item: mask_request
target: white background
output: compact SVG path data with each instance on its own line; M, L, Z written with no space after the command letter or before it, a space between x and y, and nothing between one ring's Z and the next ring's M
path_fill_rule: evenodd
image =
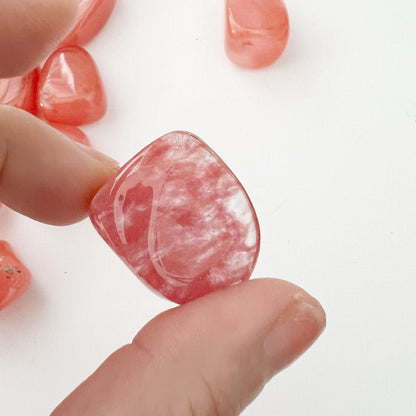
M328 329L309 352L267 386L259 398L242 415L246 416L321 416L416 415L416 215L416 3L412 0L288 1L292 29L288 48L278 63L268 69L257 71L240 70L227 61L223 51L223 1L194 0L134 1L119 0L113 15L104 31L86 47L97 61L108 92L109 112L102 121L85 129L95 147L124 162L145 145L170 130L185 129L200 135L226 161L244 184L253 201L261 223L262 247L255 275L285 278L303 286L322 302L328 314ZM128 342L149 319L173 305L149 292L128 270L97 235L88 221L66 228L48 227L2 208L0 215L0 232L32 271L35 283L25 296L0 314L0 414L10 416L46 415L81 381L88 376L113 350Z

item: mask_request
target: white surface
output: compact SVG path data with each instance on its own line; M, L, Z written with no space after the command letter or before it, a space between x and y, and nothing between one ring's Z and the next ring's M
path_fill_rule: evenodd
M416 4L413 0L319 1L288 1L292 27L290 42L284 55L274 67L260 71L242 71L228 62L223 53L223 9L221 1L181 0L157 2L119 0L114 15L100 36L87 46L98 63L108 92L109 112L105 119L86 129L96 147L124 162L150 141L169 131L182 128L200 135L222 156L244 184L258 212L262 230L262 249L254 276L274 276L288 279L306 288L322 302L328 313L328 328L323 336L305 356L275 379L245 412L243 416L321 416L416 415L416 333L415 326L416 254L416 26L414 22ZM0 414L10 416L46 415L113 350L126 343L152 317L171 306L140 284L100 239L87 221L68 228L50 228L3 209L0 220L2 237L10 242L35 276L31 292L0 314Z

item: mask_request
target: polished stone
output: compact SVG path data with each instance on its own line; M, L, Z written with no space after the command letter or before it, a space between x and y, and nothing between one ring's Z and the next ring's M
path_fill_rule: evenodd
M5 79L0 79L0 103L13 106L29 112L35 114L37 110L36 99L39 77L39 68L37 68L26 75Z
M10 245L5 241L0 241L0 310L4 309L18 298L29 288L31 280L31 275L29 271L15 255Z
M97 121L104 116L106 109L106 99L102 82L96 65L92 57L82 48L75 46L59 49L52 54L46 62L40 74L38 97L38 110L41 117L51 122L75 125L87 124Z
M227 55L231 61L240 66L246 68L261 68L272 64L281 56L287 44L289 35L289 20L286 6L282 0L226 0L226 30L225 47Z
M192 134L184 132L172 132L160 138L145 148L126 164L95 196L90 207L90 219L101 236L137 276L162 295L177 303L184 303L215 290L233 285L249 279L258 255L260 238L257 217L248 196L239 181L219 157L201 140Z
M56 123L49 123L50 125L61 132L70 139L81 144L88 146L90 146L90 142L87 135L80 129L78 127L74 126Z
M82 46L94 38L103 27L109 18L114 8L116 0L78 0L79 4L78 17L75 26L68 36L64 40L60 46L70 46L75 45Z

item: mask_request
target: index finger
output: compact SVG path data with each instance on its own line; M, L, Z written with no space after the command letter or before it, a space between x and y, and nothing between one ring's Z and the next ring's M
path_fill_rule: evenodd
M87 215L90 202L95 193L118 168L117 162L93 149L78 144L68 139L61 133L27 112L12 107L0 105L0 200L13 209L36 220L55 225L64 225L79 221Z

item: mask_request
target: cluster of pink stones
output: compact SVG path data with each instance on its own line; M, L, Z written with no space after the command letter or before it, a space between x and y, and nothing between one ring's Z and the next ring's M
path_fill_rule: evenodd
M88 137L78 126L94 122L103 117L106 111L106 99L101 79L96 65L93 59L82 46L91 40L103 27L112 13L116 0L79 0L79 8L77 21L73 30L62 42L46 61L42 68L37 68L25 75L8 79L0 79L0 103L13 106L29 112L45 121L71 139L85 145L90 145ZM7 306L24 293L30 285L30 273L13 252L9 244L4 241L0 241L0 310Z
M243 187L228 167L201 139L188 132L172 132L160 138L141 151L98 191L91 204L90 217L93 224L102 237L136 275L160 294L177 303L185 303L212 291L239 283L250 278L258 256L260 237L258 222L254 209ZM98 121L106 113L106 99L101 79L93 59L82 46L92 39L102 28L110 16L116 0L79 0L79 15L75 27L46 61L44 65L23 76L0 81L0 103L16 106L41 118L73 140L88 145L90 141L78 126ZM282 0L226 0L225 50L230 60L243 68L260 68L270 65L278 59L285 49L289 34L289 21L286 6ZM0 310L22 294L30 284L30 273L16 257L7 242L0 242Z

